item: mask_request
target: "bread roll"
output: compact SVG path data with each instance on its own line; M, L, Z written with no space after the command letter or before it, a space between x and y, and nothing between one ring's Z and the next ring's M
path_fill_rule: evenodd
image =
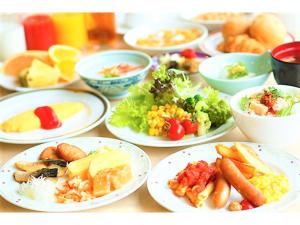
M229 20L223 25L222 32L223 36L225 40L229 37L232 36L236 36L242 34L246 34L250 25L250 21L247 18L243 17L237 17L239 18L234 18Z
M271 49L283 43L287 34L286 28L285 27L283 23L275 16L271 14L261 14L256 17L251 25L249 29L250 35L250 36L258 41L266 47L264 48Z

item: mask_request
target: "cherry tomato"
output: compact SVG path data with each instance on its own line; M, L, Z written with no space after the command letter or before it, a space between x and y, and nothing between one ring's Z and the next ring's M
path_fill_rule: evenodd
M198 124L196 123L194 123L190 120L187 119L185 120L180 124L184 127L186 135L187 134L195 134L197 132L198 128Z
M180 124L174 124L172 125L171 125L168 131L168 136L170 140L178 140L182 139L185 134L185 132L184 127Z
M242 207L242 210L247 210L252 209L255 207L247 200L245 199L240 202L240 203Z
M167 121L170 125L171 126L175 124L180 124L181 122L181 121L175 118L170 118L172 119L168 119Z
M197 56L197 54L195 50L190 48L186 48L188 49L183 49L185 50L181 51L181 53L180 53L182 57L183 55L183 57L191 59L192 58L196 58Z

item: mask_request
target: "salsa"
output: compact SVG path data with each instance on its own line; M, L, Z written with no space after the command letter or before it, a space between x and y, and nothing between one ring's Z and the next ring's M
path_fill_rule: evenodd
M39 118L41 124L41 128L44 129L48 130L57 128L61 127L62 123L59 120L56 114L52 108L48 106L41 106L43 107L39 107L34 110L35 115Z
M183 186L189 187L193 187L197 185L197 192L199 193L203 191L209 181L213 180L216 174L216 168L211 166L206 162L202 160L194 163L189 163L184 170L183 170L178 173L176 178L177 182Z

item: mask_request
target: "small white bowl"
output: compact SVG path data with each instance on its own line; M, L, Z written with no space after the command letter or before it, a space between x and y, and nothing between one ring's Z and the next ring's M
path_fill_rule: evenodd
M239 92L232 97L230 101L230 105L237 125L242 132L252 141L254 142L276 146L288 146L293 144L300 140L300 104L296 104L293 109L294 113L290 116L278 117L265 116L251 115L243 111L240 107L240 101L242 97L251 95L259 92L268 87L274 87L287 93L294 96L300 96L300 88L290 86L282 85L269 85L267 86L260 86L247 89Z
M139 27L134 28L129 31L124 35L124 39L125 43L135 49L141 50L148 53L152 55L155 54L161 54L163 53L179 51L186 48L195 48L206 39L208 35L208 31L206 27L200 24L185 23L181 22L183 23L166 23L151 25L147 25ZM162 29L168 29L170 28L198 28L200 31L202 35L198 38L190 42L178 45L163 47L151 47L141 46L136 43L139 38L143 38L150 34L152 34L161 30Z

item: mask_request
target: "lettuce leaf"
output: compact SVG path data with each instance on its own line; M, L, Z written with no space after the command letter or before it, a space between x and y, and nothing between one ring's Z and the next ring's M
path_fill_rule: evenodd
M149 90L151 87L151 83L146 83L142 85L135 85L130 87L129 90L130 96L125 99L118 104L117 105L115 110L112 114L110 118L110 124L111 124L117 127L129 127L134 130L138 132L144 132L148 131L147 114L151 109L152 105L154 105L154 99L153 94L150 93Z
M206 111L208 113L212 128L213 127L218 127L222 125L232 116L230 107L227 101L219 96L219 92L218 91L211 88L207 88L203 90L207 96L204 99L208 107Z

